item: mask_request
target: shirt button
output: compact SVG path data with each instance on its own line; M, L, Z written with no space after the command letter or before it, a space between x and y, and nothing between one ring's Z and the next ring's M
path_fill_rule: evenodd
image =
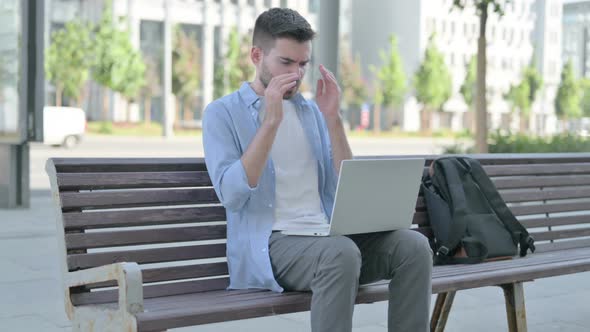
M272 204L268 204L268 207L272 207Z
M268 249L264 248L263 247L262 252L266 252L267 250Z

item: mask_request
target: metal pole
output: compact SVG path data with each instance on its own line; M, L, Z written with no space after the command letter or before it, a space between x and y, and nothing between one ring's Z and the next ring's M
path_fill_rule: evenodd
M339 26L340 4L340 0L333 0L329 1L320 1L318 41L318 64L322 64L333 73L338 79L338 60L339 38Z
M169 138L173 136L174 108L172 97L172 38L170 12L171 8L170 0L163 0L164 4L164 12L165 16L164 21L164 59L163 78L164 82L163 101L163 136Z

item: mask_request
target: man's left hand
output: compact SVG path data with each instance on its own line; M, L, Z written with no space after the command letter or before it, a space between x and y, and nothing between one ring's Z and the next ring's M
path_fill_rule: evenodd
M326 119L326 120L339 119L340 101L341 91L336 79L333 74L322 65L320 65L319 68L322 78L318 80L316 92L316 102L320 110Z

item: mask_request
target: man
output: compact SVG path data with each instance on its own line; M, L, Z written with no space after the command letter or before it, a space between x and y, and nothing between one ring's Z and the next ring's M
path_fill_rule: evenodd
M320 64L315 102L306 100L297 92L311 58L311 42L315 34L308 22L294 10L275 7L258 16L254 29L251 59L256 68L254 82L243 84L239 90L213 102L205 110L203 122L203 140L207 167L217 194L227 211L227 254L231 289L264 288L279 292L285 290L312 291L311 316L312 331L351 331L353 309L359 283L366 283L390 278L389 331L427 331L431 289L431 252L426 238L417 232L407 230L350 236L318 237L286 236L278 232L290 226L305 223L327 223L331 214L341 160L353 158L339 113L340 90L333 74Z

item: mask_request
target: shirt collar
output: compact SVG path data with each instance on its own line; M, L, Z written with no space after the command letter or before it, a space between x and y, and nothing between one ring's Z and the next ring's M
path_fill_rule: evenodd
M239 90L240 95L247 107L253 106L257 112L260 108L261 102L261 97L257 95L255 91L252 88L249 82L243 82ZM291 98L291 99L295 104L300 105L304 104L306 102L304 97L298 91L298 93Z

